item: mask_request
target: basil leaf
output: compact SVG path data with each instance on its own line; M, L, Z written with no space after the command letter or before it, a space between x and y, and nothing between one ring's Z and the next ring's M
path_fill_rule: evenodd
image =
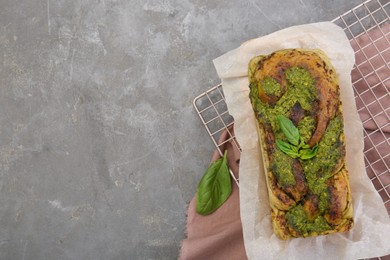
M204 215L210 214L220 207L227 199L230 195L232 191L231 179L228 167L227 160L227 151L225 151L224 157L217 160L211 164L205 173L200 182L198 186L196 198L196 210L199 214Z
M298 146L300 138L298 128L295 127L291 120L286 117L282 115L278 115L277 118L278 121L281 129L286 137L290 143L296 146Z
M298 154L299 148L295 146L291 145L291 147L292 151L296 153L297 154Z
M299 141L298 150L302 148L307 149L305 148L309 148L311 147L307 144L305 142L302 136L299 136Z
M318 147L318 143L312 148L307 144L305 142L304 138L299 134L299 130L293 123L290 119L282 115L278 115L277 118L280 127L282 131L286 137L288 139L289 143L279 140L276 140L276 143L279 149L285 153L293 158L297 158L298 157L304 160L310 159L317 155Z
M299 151L299 157L303 160L311 159L312 158L317 154L318 148L318 144L317 144L311 149L303 149Z
M285 142L277 139L276 142L277 146L280 150L293 158L297 158L299 156L297 148L293 146L292 145Z

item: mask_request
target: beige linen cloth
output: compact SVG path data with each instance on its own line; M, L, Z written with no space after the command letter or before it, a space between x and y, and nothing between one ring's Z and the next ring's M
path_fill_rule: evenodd
M365 138L365 149L367 158L372 162L377 161L390 165L390 156L385 158L381 161L381 156L390 153L390 147L387 142L390 137L390 122L388 109L390 105L390 80L383 81L389 77L390 49L390 35L384 36L390 32L390 24L379 29L373 30L351 42L356 54L356 67L352 72L352 79L358 95L357 102L357 107L365 129L370 138ZM233 192L226 202L216 211L212 215L202 216L196 213L196 195L190 202L187 214L187 238L182 241L179 259L183 260L198 259L247 259L244 246L240 216L239 197L237 185L233 183ZM239 152L230 141L221 146L222 150L228 149L228 161L230 169L238 176ZM383 163L378 163L367 169L370 177L374 177L374 171L378 174L383 173L386 169ZM390 175L388 171L380 176L382 183L390 183ZM230 138L229 134L225 131L220 135L219 144ZM219 153L215 151L212 158L212 162L219 158ZM380 144L380 149L369 149ZM375 57L368 62L366 57ZM389 202L386 208L390 214ZM372 73L375 69L376 73Z

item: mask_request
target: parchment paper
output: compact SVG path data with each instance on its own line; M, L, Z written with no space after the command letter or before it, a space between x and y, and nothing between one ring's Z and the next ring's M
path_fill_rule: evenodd
M365 172L363 156L363 139L362 124L358 116L352 88L350 75L354 62L354 53L346 36L341 28L329 22L318 23L291 27L250 41L214 60L214 64L218 74L221 79L229 113L234 117L236 137L242 149L240 164L240 210L246 251L249 259L355 259L386 255L390 253L390 220L382 201ZM255 116L250 103L247 73L249 59L255 56L287 48L303 48L308 49L319 48L327 54L336 70L340 84L341 100L343 104L345 131L347 151L347 167L349 171L355 224L352 231L324 236L291 239L286 241L278 240L272 230L269 203L258 139Z

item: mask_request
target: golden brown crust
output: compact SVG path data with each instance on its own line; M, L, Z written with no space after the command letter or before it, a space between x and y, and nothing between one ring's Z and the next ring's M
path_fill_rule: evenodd
M345 176L343 171L347 171L344 169L329 179L329 184L328 188L330 196L330 200L329 207L325 215L327 222L334 225L338 225L342 222L343 218L343 214L346 208L348 200L348 188L347 184L348 180Z
M272 172L268 172L268 175L269 185L271 189L273 194L277 199L278 200L274 200L274 206L279 209L282 210L287 210L296 204L294 200L285 192L279 187L274 176Z
M304 201L303 203L303 207L309 219L312 220L320 214L319 205L319 200L318 196L314 194L310 194Z

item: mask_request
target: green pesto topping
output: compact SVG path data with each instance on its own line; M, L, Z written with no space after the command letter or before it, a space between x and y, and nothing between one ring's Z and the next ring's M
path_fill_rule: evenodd
M316 97L316 90L313 79L311 79L310 74L307 70L297 67L291 67L290 69L286 70L285 75L290 85L282 97L272 106L266 103L263 103L258 97L258 90L255 81L251 83L250 97L253 104L259 114L259 120L263 123L267 123L271 124L274 133L278 136L279 126L275 116L280 115L288 116L292 107L298 102L304 110L310 112L312 109L312 104ZM297 79L301 77L301 81Z
M292 85L297 86L309 87L314 84L314 81L310 74L306 69L299 67L292 67L288 69L285 74L286 76L286 78Z
M316 179L319 177L327 178L331 177L330 175L332 172L334 167L337 165L342 153L340 142L340 136L343 130L343 123L341 117L336 117L330 120L326 130L319 143L317 156L310 160L302 162L307 178L312 179L310 178Z
M274 157L271 164L271 168L276 177L279 184L284 188L295 185L296 181L292 171L292 166L293 160L291 157L284 153L278 148L276 148L274 153L273 155Z
M314 80L306 69L298 67L292 67L285 71L285 75L287 80L291 85L290 89L296 101L300 103L301 107L306 110L310 111L312 107L312 103L314 99L316 92L314 82ZM291 104L294 105L295 103Z
M315 130L316 126L316 121L314 118L307 116L306 116L298 123L298 127L300 135L301 135L306 143L310 140L311 137Z
M281 92L281 86L278 82L278 81L271 77L267 77L261 82L261 86L263 90L266 95L279 96L280 96Z
M313 232L321 232L332 229L330 228L332 227L328 224L323 216L318 216L313 220L309 220L304 210L302 205L299 204L287 212L285 217L288 224L297 232L302 235L307 235Z
M330 200L329 193L327 189L328 188L323 188L323 190L321 194L319 196L319 202L318 206L321 213L325 212L328 207L329 201Z
M342 146L340 143L340 135L343 129L342 117L336 117L330 121L326 130L320 142L319 141L317 156L310 160L301 161L309 188L313 194L316 194L319 198L319 208L322 214L326 210L329 200L329 193L327 187L326 182L332 175L334 168L338 163L342 154Z
M327 128L318 146L318 151L317 156L309 160L301 160L308 186L311 193L317 195L319 199L319 205L320 215L322 215L326 210L328 206L330 197L326 181L332 176L333 170L338 163L342 154L342 145L340 145L340 138L343 128L342 118L339 116L330 120ZM322 216L319 216L312 221L308 220L303 208L300 204L286 213L286 219L288 224L301 234L313 232L321 232L330 229L330 227Z

